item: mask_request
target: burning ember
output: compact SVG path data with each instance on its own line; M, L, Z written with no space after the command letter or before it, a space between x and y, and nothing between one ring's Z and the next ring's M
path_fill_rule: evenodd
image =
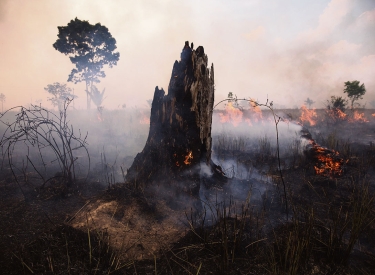
M302 113L300 117L300 119L302 123L307 122L311 125L309 126L314 126L316 124L316 120L317 116L315 109L313 109L309 110L304 104L301 108Z
M103 120L104 122L103 113L104 108L103 106L99 106L98 108L97 106L97 120L102 122Z
M344 159L340 157L338 152L321 146L312 141L311 146L312 144L312 149L314 157L317 162L314 166L315 171L317 175L321 175L325 176L334 177L341 176L343 173L343 164L345 163Z
M141 124L145 124L149 125L150 123L150 118L144 115L142 115L142 117L139 122Z
M235 107L234 107L232 102L229 102L226 106L224 114L220 113L220 122L222 123L231 122L236 128L242 121L243 112L239 109Z
M190 165L193 158L193 156L192 151L188 151L190 152L184 157L184 159L183 163L186 165ZM177 160L175 163L176 166L179 167L180 167L180 162ZM177 154L174 154L173 156L175 159L178 158Z
M184 161L185 165L187 165L191 164L191 160L193 159L192 151L191 150L188 154L188 155L185 156L185 160Z
M315 163L314 168L316 174L329 177L337 177L343 175L343 165L349 162L346 159L346 161L341 157L340 157L338 152L334 150L323 147L316 143L312 138L310 133L305 129L304 129L301 136L309 141L310 145L308 152L309 155L314 159Z
M102 114L98 112L97 115L98 122L99 121L104 121L103 117L102 119Z

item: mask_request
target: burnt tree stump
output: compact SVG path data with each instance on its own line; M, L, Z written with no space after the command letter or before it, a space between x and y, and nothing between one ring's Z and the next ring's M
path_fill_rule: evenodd
M127 171L126 182L132 186L144 191L153 190L148 193L161 192L175 193L184 192L195 197L199 196L201 164L210 166L211 158L211 139L212 112L214 100L214 74L213 63L210 69L207 67L208 59L203 47L199 46L195 51L191 48L187 40L181 54L181 60L174 63L167 96L163 90L156 87L151 108L150 126L148 139L142 152L137 154L132 165ZM149 188L153 186L160 189Z

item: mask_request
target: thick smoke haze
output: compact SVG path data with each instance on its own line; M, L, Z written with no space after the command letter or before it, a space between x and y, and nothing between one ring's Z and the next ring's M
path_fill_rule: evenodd
M94 24L98 22L107 27L116 40L120 58L119 64L111 69L104 67L107 76L97 85L99 90L106 89L105 109L121 108L124 103L127 107L136 106L147 106L146 100L151 99L156 85L167 90L174 60L178 59L185 40L194 42L195 47L202 45L215 69L216 101L224 99L230 91L240 97L251 97L263 103L267 97L278 107L300 107L308 96L316 102L315 107L322 107L330 95L343 95L344 81L358 80L366 84L367 92L361 104L375 100L375 35L375 2L371 0L265 1L223 1L174 1L170 0L150 1L51 1L0 0L0 28L2 35L0 46L0 92L6 95L5 109L13 106L40 103L50 107L44 87L55 82L66 83L69 74L73 67L68 57L55 50L51 45L57 40L58 26L66 26L68 22L76 17ZM68 83L78 97L75 101L75 108L86 108L85 84Z

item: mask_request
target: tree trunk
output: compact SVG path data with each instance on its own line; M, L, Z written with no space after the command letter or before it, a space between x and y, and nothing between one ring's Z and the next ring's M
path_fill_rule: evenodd
M92 86L92 82L91 81L91 85L89 81L86 81L86 88L87 104L87 109L90 110L91 108L91 101L89 89L88 87L90 86L90 90L92 89L91 86Z
M207 68L208 59L204 52L204 48L201 46L194 50L185 42L180 61L175 61L168 89L167 96L163 89L155 88L154 96L151 108L150 127L148 139L142 152L137 155L132 165L128 170L126 178L127 183L146 192L147 190L168 192L172 195L181 192L187 193L196 197L199 195L201 165L210 165L211 157L211 136L212 114L214 99L214 70L212 64L210 69ZM148 188L154 185L161 189Z

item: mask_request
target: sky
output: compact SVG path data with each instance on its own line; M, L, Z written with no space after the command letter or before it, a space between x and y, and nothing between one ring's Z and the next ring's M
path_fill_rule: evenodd
M214 63L215 75L215 99L217 103L231 92L241 98L253 98L264 104L268 97L276 106L294 108L301 106L308 97L316 102L315 107L323 107L331 95L343 96L344 82L357 80L365 84L367 91L361 103L371 108L370 102L375 100L375 0L287 0L283 1L275 0L136 0L79 0L0 0L0 30L2 35L0 46L0 92L6 96L4 109L19 105L40 104L49 107L49 95L43 88L55 82L66 83L78 97L74 104L76 108L86 109L85 84L67 82L69 74L74 67L68 57L54 49L52 45L57 40L58 26L65 26L73 19L87 20L92 24L100 23L107 27L117 42L117 50L120 54L120 61L112 68L104 67L106 75L97 86L101 90L105 89L104 108L111 109L121 108L124 103L128 108L147 107L147 100L152 99L155 87L163 88L167 92L173 64L179 57L185 41L194 42L195 48L200 45L204 47L210 64Z

